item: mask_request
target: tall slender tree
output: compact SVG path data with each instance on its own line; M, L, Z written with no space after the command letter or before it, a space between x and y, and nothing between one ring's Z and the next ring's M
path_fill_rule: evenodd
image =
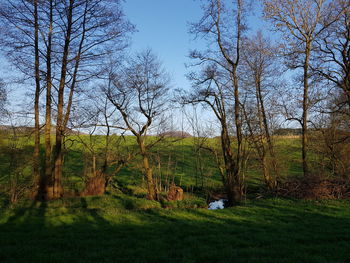
M321 0L263 0L265 18L273 23L276 30L282 33L285 40L286 60L288 66L292 69L302 68L302 85L303 89L302 110L302 114L301 118L294 118L302 125L302 163L304 176L309 175L308 154L308 126L310 102L309 100L310 78L310 61L312 58L315 42L328 27L338 20L340 14L334 7L333 1Z
M34 108L35 120L35 130L34 128L35 136L34 142L33 167L33 174L37 181L40 175L40 121L39 106L39 102L41 89L40 78L41 80L40 71L39 36L39 27L38 0L34 0L33 5L34 13L33 11L34 25L34 60L35 90Z
M227 180L225 180L225 186L228 196L228 202L230 206L241 202L243 192L244 154L243 145L242 120L240 102L240 92L239 85L238 68L240 64L242 35L245 29L244 18L247 13L247 1L243 0L237 0L232 3L215 0L207 0L203 6L203 15L199 22L191 25L190 32L196 36L204 36L208 41L209 48L203 52L196 50L191 53L191 57L197 61L195 65L211 64L215 64L226 72L230 83L230 87L234 102L233 107L235 133L237 140L237 146L235 154L232 150L231 140L227 125L221 126L221 141L225 164L225 172Z
M0 19L2 34L1 43L6 54L9 59L24 75L26 79L28 78L34 81L35 85L34 92L34 101L33 105L34 115L34 140L33 163L33 175L36 180L39 180L40 166L40 118L39 107L41 87L40 59L39 30L39 10L38 12L39 1L37 0L30 1L26 0L19 0L15 1L7 1L0 4Z
M246 92L254 94L254 97L252 105L255 105L253 112L257 121L247 119L248 126L250 131L253 143L260 159L264 177L266 184L270 190L275 190L279 174L271 132L271 127L268 115L267 102L268 95L273 97L274 82L280 72L278 69L279 64L276 57L277 49L271 45L269 41L264 36L260 30L258 33L250 38L247 38L244 42L245 50L244 48L242 58L244 66L242 71L244 71L247 78L247 87L254 86Z
M46 188L48 181L51 176L51 135L52 127L51 123L52 105L52 46L53 24L53 12L54 4L53 0L50 0L47 4L47 16L46 20L48 24L46 28L46 37L44 40L46 44L45 46L46 50L43 51L46 63L46 92L45 115L45 152L45 157L44 170L41 175L41 179L39 185L38 195L37 198L41 199L45 199L47 190ZM41 30L44 31L44 29Z

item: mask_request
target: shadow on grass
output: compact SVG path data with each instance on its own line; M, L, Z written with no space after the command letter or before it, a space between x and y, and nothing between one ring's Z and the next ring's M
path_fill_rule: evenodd
M40 223L40 221L45 219L45 213L47 206L47 202L43 202L33 201L31 204L25 207L21 207L13 209L13 215L9 217L7 222L11 224L12 223L22 223L27 218L33 218L40 219L36 222Z
M342 203L338 206L332 205L317 205L305 203L295 203L291 201L277 202L259 202L246 206L214 211L209 211L204 209L180 210L153 209L142 211L126 211L117 213L112 210L90 209L88 200L81 197L79 207L54 208L36 205L23 210L16 211L0 228L0 262L7 262L204 262L350 262L350 219L349 204Z

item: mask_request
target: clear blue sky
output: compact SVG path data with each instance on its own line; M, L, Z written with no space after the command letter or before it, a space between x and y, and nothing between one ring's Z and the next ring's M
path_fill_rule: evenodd
M132 50L139 51L146 48L151 48L160 58L163 62L166 69L172 76L174 86L180 88L189 88L189 83L185 76L187 72L184 64L190 60L187 58L190 49L196 49L200 43L193 40L192 36L188 34L188 22L195 22L199 20L202 14L201 5L201 1L197 0L126 0L124 4L124 10L126 15L131 22L136 25L138 31L132 36ZM264 26L263 22L256 17L252 16L248 20L250 28L254 31ZM257 4L253 4L253 9L259 9ZM258 10L254 14L260 15Z
M187 33L188 29L187 22L198 20L201 16L200 1L184 0L127 0L123 7L126 15L132 23L136 25L138 31L132 36L132 49L138 51L147 48L151 48L160 58L163 62L166 69L172 76L174 86L179 87L189 85L184 75L186 71L184 64L186 61L190 48L194 46L191 40L191 36Z

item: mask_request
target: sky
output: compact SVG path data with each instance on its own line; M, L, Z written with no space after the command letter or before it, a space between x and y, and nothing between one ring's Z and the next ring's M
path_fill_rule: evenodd
M183 88L188 89L191 85L185 76L190 69L186 69L185 64L189 62L188 55L190 50L204 44L195 40L188 32L188 23L197 22L202 15L201 4L201 0L125 0L123 4L124 12L126 16L136 27L137 31L132 36L131 52L135 52L150 48L158 55L168 73L171 75L173 88ZM4 59L0 57L0 61L2 65L2 70L0 70L0 77L8 76L12 72L12 68ZM249 20L249 24L253 31L262 26L262 21L253 15ZM19 95L15 91L16 97ZM252 7L256 9L257 5Z
M185 75L191 70L186 68L185 64L190 62L188 55L190 50L195 49L200 49L206 45L202 40L194 40L194 37L188 33L189 23L198 22L202 15L201 0L126 0L124 4L124 12L127 18L136 26L137 32L133 34L132 39L131 52L140 51L150 47L155 52L163 63L166 70L171 76L173 88L179 88L189 90L191 86ZM259 1L253 1L252 10L252 14L248 19L247 23L251 33L253 33L260 29L263 30L266 25L260 17L261 11L260 7L256 3ZM215 118L211 112L197 106L197 113L201 116L202 124L204 120L211 127L216 125ZM174 118L173 123L183 123L184 116L178 111L173 111Z
M185 76L189 70L185 68L185 63L189 62L188 55L190 50L198 47L202 43L196 42L188 32L188 23L197 22L202 15L201 5L201 1L197 0L126 0L124 4L124 11L126 16L136 27L138 31L132 36L132 45L131 47L133 51L140 51L147 48L151 48L159 57L163 62L166 69L172 76L173 84L174 88L189 88L190 84ZM249 17L248 23L253 32L261 28L265 25L258 17L260 11L254 11L255 15ZM252 9L259 10L258 6L253 4Z
M171 77L172 88L179 88L188 90L191 83L187 80L186 75L189 71L184 64L190 62L188 55L190 50L203 47L205 42L198 40L194 40L192 36L188 33L189 23L198 21L202 15L201 0L125 0L123 3L124 12L127 19L136 26L137 31L132 35L131 42L131 52L136 52L151 48L158 56L163 63L164 67ZM248 18L248 23L249 27L253 33L259 29L263 29L264 24L258 16L260 15L259 7L256 4L251 7L255 10L255 14ZM4 65L5 61L0 58L3 66L3 70L1 70L0 77L7 75L11 72L11 65ZM12 101L16 101L23 105L16 90L11 91Z
M188 29L187 23L195 21L199 19L201 15L200 5L200 1L184 0L127 0L124 5L124 9L126 16L132 23L136 25L137 31L132 38L132 51L140 51L147 48L151 48L159 57L166 69L172 77L173 85L177 88L186 88L189 84L185 76L186 72L185 63L190 49L194 47L194 41L191 41L191 36L187 33Z

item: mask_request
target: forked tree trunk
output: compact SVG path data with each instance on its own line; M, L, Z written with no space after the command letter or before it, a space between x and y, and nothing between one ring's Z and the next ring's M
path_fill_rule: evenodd
M217 43L224 58L231 67L230 75L233 87L234 101L234 121L236 130L237 144L237 152L234 157L232 153L226 120L224 120L225 124L222 128L222 142L226 173L226 179L225 186L227 190L228 200L228 205L230 206L240 203L242 199L242 180L241 175L243 171L244 156L243 151L243 145L242 126L240 112L241 111L239 97L239 86L237 73L237 69L240 59L240 46L242 29L241 25L242 5L243 4L241 0L237 0L236 5L237 9L236 20L236 35L234 51L235 51L235 58L232 59L225 48L221 38L220 20L221 14L221 0L216 0L217 12L217 16L215 24L217 31Z

